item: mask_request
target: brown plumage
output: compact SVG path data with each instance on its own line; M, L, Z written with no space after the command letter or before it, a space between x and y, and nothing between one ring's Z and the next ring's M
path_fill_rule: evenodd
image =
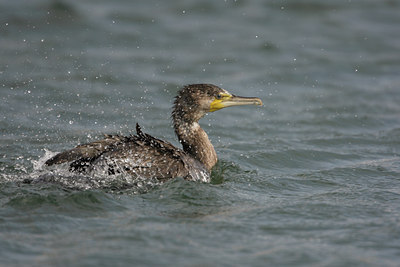
M206 114L222 108L235 105L262 104L260 99L254 98L237 97L214 85L208 84L193 84L182 88L175 99L172 116L175 132L184 149L179 149L169 143L153 137L143 132L137 123L136 127L137 135L125 137L118 135L106 135L105 139L86 144L80 145L72 149L58 154L46 161L47 166L69 162L69 170L73 172L86 173L99 172L108 175L124 174L136 177L149 178L154 177L160 180L164 180L177 177L183 177L183 179L208 182L210 178L210 171L217 161L217 156L213 146L209 140L207 135L197 122Z

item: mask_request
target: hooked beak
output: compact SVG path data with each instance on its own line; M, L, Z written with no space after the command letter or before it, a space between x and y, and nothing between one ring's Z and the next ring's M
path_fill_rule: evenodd
M245 97L237 96L229 94L222 94L222 98L220 99L216 99L211 103L210 108L210 112L213 112L226 107L244 105L262 105L262 102L260 98L254 97Z

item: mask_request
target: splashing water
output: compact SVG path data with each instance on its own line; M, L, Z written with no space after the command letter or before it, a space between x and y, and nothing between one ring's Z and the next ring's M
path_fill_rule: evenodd
M138 177L130 175L126 172L121 172L114 175L110 175L107 170L108 165L100 165L92 169L88 174L80 174L74 173L69 170L69 163L60 164L49 167L43 163L58 153L44 149L45 153L43 156L36 160L31 160L33 168L31 173L25 170L24 169L25 175L17 177L9 175L8 181L21 182L30 184L47 183L56 184L69 189L82 190L104 189L114 191L129 190L130 192L137 193L144 193L153 188L163 183L155 178L150 178Z

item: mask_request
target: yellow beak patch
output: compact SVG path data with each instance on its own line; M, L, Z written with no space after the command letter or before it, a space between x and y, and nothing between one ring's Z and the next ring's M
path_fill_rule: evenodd
M228 93L221 93L220 96L220 98L215 98L211 104L210 105L210 110L208 111L212 112L216 111L225 107L227 106L224 103L224 101L226 101L232 97L232 95Z
M216 111L223 108L231 106L248 105L262 105L262 103L261 99L254 97L244 97L232 95L228 93L221 93L211 102L209 111L212 112Z

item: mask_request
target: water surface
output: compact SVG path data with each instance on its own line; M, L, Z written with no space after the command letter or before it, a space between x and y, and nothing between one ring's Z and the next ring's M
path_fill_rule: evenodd
M400 96L400 1L379 1L196 1L176 2L146 1L140 4L129 1L39 1L0 2L0 206L0 264L7 266L40 265L87 266L176 264L182 266L212 265L225 266L397 266L400 259ZM46 183L26 184L21 182L47 173L41 164L52 154L112 133L133 134L136 121L149 133L178 145L169 119L173 97L182 85L200 82L214 83L235 94L261 97L264 107L235 107L208 114L200 123L209 135L219 156L219 162L213 171L211 184L194 183L178 179L159 185L143 181L126 188L117 183L107 188Z

